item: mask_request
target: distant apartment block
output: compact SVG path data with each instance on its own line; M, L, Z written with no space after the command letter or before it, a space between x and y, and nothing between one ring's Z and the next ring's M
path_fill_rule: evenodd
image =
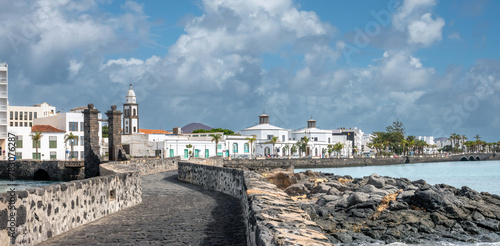
M38 104L31 106L8 106L9 118L9 127L33 127L33 120L40 117L56 116L56 108L44 102L45 103Z
M8 104L8 65L5 63L0 63L0 159L6 159L6 150L8 130L7 106Z

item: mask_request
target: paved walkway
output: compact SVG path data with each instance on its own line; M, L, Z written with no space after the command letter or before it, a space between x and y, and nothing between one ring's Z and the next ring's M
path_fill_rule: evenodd
M246 245L245 229L240 205L237 199L222 193L204 190L197 186L177 180L177 170L169 172L159 173L142 177L143 189L143 203L107 216L98 220L52 238L38 245L95 245L99 244L122 245Z

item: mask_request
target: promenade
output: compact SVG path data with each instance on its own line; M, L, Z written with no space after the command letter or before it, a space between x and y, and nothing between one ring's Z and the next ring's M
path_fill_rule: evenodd
M218 192L205 190L197 186L177 180L177 170L142 176L143 190L143 202L136 206L115 213L47 240L39 245L95 245L99 244L116 245L246 245L245 227L241 211L241 206L238 200L228 195Z

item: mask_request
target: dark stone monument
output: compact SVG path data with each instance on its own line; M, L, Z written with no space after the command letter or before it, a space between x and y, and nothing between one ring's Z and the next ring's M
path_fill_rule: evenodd
M95 109L92 103L88 105L88 109L83 110L84 118L84 149L85 157L84 161L85 167L85 178L90 178L94 177L99 176L99 167L103 160L100 154L99 131L102 131L99 127L98 117L99 111Z
M108 119L108 134L109 156L109 161L118 161L130 159L126 155L124 150L122 149L121 142L121 118L122 112L118 110L116 105L112 105L110 110L106 112Z

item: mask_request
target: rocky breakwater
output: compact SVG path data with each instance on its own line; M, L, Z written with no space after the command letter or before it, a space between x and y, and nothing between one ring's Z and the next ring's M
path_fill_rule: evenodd
M500 196L487 193L479 193L467 187L463 187L459 189L444 184L430 185L423 180L412 181L402 178L382 177L376 174L367 177L353 179L349 176L339 176L308 171L303 173L297 173L290 177L290 183L295 183L285 188L285 192L300 204L301 208L309 214L312 220L321 226L332 243L386 243L401 242L415 244L431 244L439 241L457 243L500 242Z

